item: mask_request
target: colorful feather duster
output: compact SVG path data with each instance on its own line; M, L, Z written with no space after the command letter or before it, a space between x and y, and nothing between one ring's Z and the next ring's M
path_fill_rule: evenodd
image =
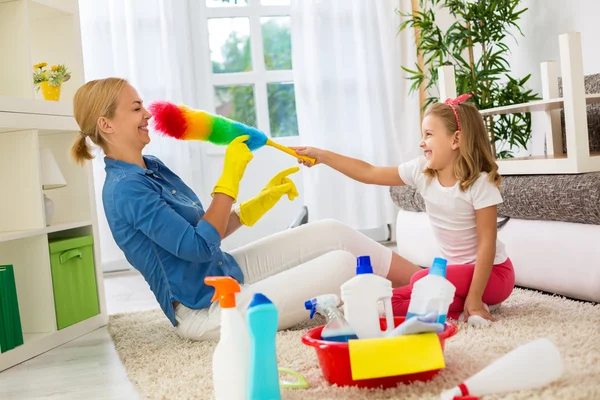
M262 132L252 127L232 120L222 116L199 110L195 110L183 105L178 105L165 101L156 101L147 106L153 117L151 121L155 130L160 133L179 140L195 140L206 141L219 145L227 145L238 136L249 135L249 139L245 142L252 151L260 148L265 145L269 145L295 157L311 161L314 165L316 159L297 155L295 151L272 141Z

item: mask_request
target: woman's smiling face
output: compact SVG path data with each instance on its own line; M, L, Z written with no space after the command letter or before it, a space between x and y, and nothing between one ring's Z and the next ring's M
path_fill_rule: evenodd
M130 85L126 85L122 90L117 101L117 105L114 118L110 119L104 119L104 121L99 121L100 128L108 134L110 146L109 147L122 149L141 150L151 141L148 129L148 121L152 115L143 107L143 102L135 89Z

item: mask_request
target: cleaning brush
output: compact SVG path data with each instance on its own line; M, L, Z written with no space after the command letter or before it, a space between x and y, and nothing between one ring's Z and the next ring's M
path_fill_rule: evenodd
M196 110L183 105L178 105L165 101L156 101L147 106L152 115L151 123L156 131L166 136L181 140L195 140L206 141L218 145L227 145L237 137L249 134L249 139L244 143L253 151L265 145L269 145L297 158L307 160L314 164L316 160L310 157L297 155L295 151L271 140L262 131L225 117L200 110Z

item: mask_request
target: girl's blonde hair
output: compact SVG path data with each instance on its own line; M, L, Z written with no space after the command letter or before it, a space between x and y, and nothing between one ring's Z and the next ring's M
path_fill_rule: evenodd
M482 117L475 104L464 102L454 106L460 120L461 134L460 138L459 155L455 162L454 171L462 191L466 191L480 176L480 172L487 172L489 181L500 188L502 178L498 171L498 166L493 155L486 127ZM459 129L456 117L451 106L444 103L433 103L426 111L424 116L432 115L440 117L449 134L453 134ZM424 172L430 179L434 178L438 172L428 168Z
M80 128L80 133L72 145L71 150L71 155L77 163L82 164L87 160L91 160L93 158L91 146L87 143L87 137L93 143L99 147L106 153L108 142L104 133L98 126L98 119L104 117L109 119L114 117L117 106L117 99L122 89L128 84L127 80L120 78L107 78L87 82L77 90L73 99L74 107L74 117Z

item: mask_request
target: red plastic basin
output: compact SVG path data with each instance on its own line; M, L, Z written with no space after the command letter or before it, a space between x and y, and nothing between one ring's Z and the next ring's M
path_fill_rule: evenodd
M354 386L362 388L383 388L385 389L395 387L400 383L409 383L415 381L427 381L432 379L440 370L434 370L411 374L361 380L352 380L350 357L347 343L333 342L321 340L321 332L325 325L308 330L302 337L302 342L306 345L315 348L318 360L324 377L327 382L340 386ZM446 322L445 330L438 335L442 349L444 349L445 344L445 340L455 335L458 330L456 326L450 322ZM395 326L397 326L405 320L405 317L394 317ZM385 319L380 319L381 329L385 330L387 326Z

